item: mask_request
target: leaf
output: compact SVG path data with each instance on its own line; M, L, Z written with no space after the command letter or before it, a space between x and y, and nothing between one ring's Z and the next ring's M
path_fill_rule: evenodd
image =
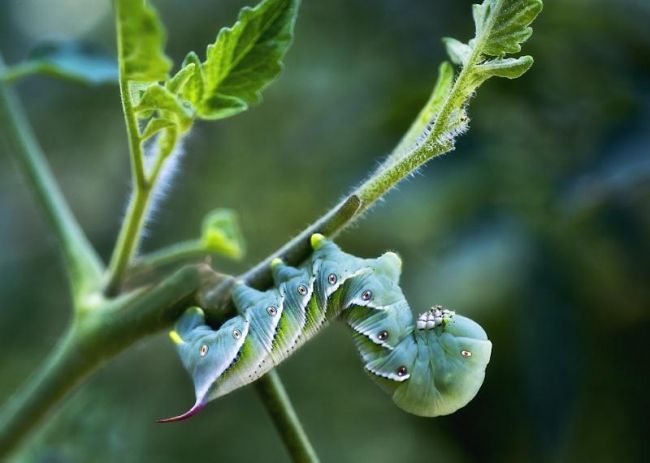
M203 97L204 89L204 81L202 64L198 56L194 52L190 52L185 58L183 62L181 71L179 73L193 65L193 72L191 77L182 88L181 92L181 96L196 106L200 103Z
M27 60L9 68L5 71L3 78L8 82L14 82L26 76L37 74L43 74L77 83L90 85L111 84L118 82L118 69L116 60L108 55L89 45L73 42L52 42L40 45L31 52Z
M532 30L529 26L543 8L542 0L486 0L483 4L474 6L474 15L477 37L484 31L486 27L490 27L481 53L492 56L500 56L521 52L521 43L525 42L532 34Z
M439 80L429 101L409 130L407 135L389 158L389 162L399 162L415 153L420 156L424 153L446 152L453 148L455 139L467 130L469 121L466 109L469 100L481 84L491 77L502 77L513 79L521 76L532 66L533 60L531 56L511 57L504 56L521 51L521 44L531 36L532 32L530 25L542 8L542 0L484 0L482 4L473 6L473 14L475 26L475 36L467 44L452 38L443 39L449 56L454 63L459 65L463 68L455 79L450 65L444 63L445 69L441 67Z
M432 117L428 118L429 121L435 114L439 112L441 107L451 90L454 79L454 71L452 66L447 62L442 62L438 70L438 77L429 101L427 106L429 107L432 114Z
M155 10L150 6L146 0L116 0L118 47L118 57L122 74L126 80L142 82L153 82L166 80L172 63L164 53L165 32Z
M507 54L521 52L521 44L531 36L533 30L529 26L543 8L542 0L485 0L481 5L473 5L473 14L475 26L475 37L466 44L450 38L445 39L448 53L454 62L465 65L473 52L477 55L477 62L487 56L502 57Z
M236 259L243 257L245 250L245 245L242 234L240 230L238 216L236 212L230 209L215 209L206 216L203 222L201 240L205 250L221 254Z
M484 63L477 65L475 69L488 78L492 76L503 77L510 79L514 79L519 77L525 73L532 65L534 61L531 56L526 55L518 58L498 58L487 61Z
M204 100L198 111L200 116L205 119L218 119L230 117L248 109L246 102L237 97L219 94L217 94L205 100Z
M181 132L188 130L192 123L193 115L191 108L187 107L181 100L168 89L158 84L153 84L145 89L135 109L139 113L143 112L148 116L150 112L159 112L163 118L175 121Z
M471 54L472 50L470 46L459 41L453 38L444 38L443 41L445 43L448 55L449 55L453 63L460 65L465 65Z
M197 65L193 63L189 63L188 65L183 67L170 79L165 83L165 87L173 93L176 94L181 94L183 90L187 84L193 77L195 73L195 69Z
M141 137L143 141L151 137L160 131L177 125L176 122L166 118L151 118L142 132Z
M172 125L163 129L159 138L158 143L159 156L163 159L165 159L172 154L173 151L177 144L179 131L178 130L177 125Z
M469 81L471 85L463 91L464 95L469 95L483 82L487 79L494 76L513 79L521 76L533 65L533 59L529 55L517 58L505 58L506 54L521 52L521 44L531 36L532 32L530 25L543 7L541 0L485 0L482 4L473 6L473 14L476 32L475 37L466 44L451 38L445 39L448 54L455 63L470 69Z
M444 61L439 67L438 72L438 77L429 99L422 109L405 136L403 138L398 146L394 151L396 158L404 154L408 154L409 151L425 131L428 126L434 121L450 92L454 81L454 71L453 67L448 61Z
M204 82L203 94L200 102L196 101L197 111L203 119L218 119L230 116L245 110L251 105L261 101L261 92L282 70L282 60L292 41L299 0L265 0L253 8L246 7L241 10L237 21L232 27L221 29L214 43L208 46L205 61L202 66Z

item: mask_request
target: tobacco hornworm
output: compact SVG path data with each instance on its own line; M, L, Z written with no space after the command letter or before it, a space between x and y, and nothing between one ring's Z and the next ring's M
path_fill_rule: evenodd
M310 239L314 253L300 268L289 267L277 259L271 264L275 287L266 291L258 291L239 282L233 290L233 300L240 313L215 330L205 324L202 310L194 306L183 315L170 335L176 345L183 364L194 380L196 404L184 414L160 422L184 420L200 410L209 401L254 381L276 366L319 331L327 322L341 316L352 329L354 340L366 370L372 379L388 392L399 407L413 414L430 417L449 414L464 406L475 396L483 381L492 346L484 330L474 321L437 306L420 315L414 324L412 312L399 286L401 261L397 254L388 252L375 259L359 258L343 252L336 244L315 233Z

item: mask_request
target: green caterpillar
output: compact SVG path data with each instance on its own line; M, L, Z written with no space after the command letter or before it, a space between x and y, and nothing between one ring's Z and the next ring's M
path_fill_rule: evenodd
M215 330L205 324L202 309L189 308L169 335L176 344L183 364L193 379L196 397L195 405L184 414L159 421L166 422L183 420L195 414L210 401L256 380L281 362L305 342L310 339L329 321L341 316L352 329L355 343L367 372L393 399L400 408L417 415L430 417L449 414L466 405L477 393L483 381L491 352L491 344L484 330L473 321L437 306L424 313L414 322L411 310L399 286L401 259L394 253L388 252L375 259L364 259L344 253L337 245L317 233L311 236L313 255L299 268L287 266L277 259L271 264L275 287L263 292L239 283L233 291L233 300L240 313Z

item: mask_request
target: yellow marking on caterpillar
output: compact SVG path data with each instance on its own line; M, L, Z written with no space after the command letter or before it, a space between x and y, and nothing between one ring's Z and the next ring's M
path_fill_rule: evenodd
M173 330L169 332L169 336L172 341L177 345L183 344L184 342L183 340L177 332L178 331Z
M321 247L322 244L325 239L323 235L319 233L314 233L316 234L312 234L310 239L310 243L313 249L316 250Z
M278 257L275 257L271 262L271 268L274 269L279 265L283 264L284 263L282 259Z

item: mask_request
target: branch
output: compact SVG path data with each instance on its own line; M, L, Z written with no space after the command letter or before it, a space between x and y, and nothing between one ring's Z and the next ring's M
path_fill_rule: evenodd
M0 78L0 139L5 149L13 154L57 238L60 243L72 291L74 303L77 308L86 304L84 298L100 289L103 267L102 263L69 208L53 176L41 149L27 120L19 100L13 91ZM4 68L4 63L0 55L0 75Z
M179 242L158 250L136 259L131 266L129 270L130 275L136 274L144 271L151 270L167 265L181 261L191 259L199 259L212 254L205 247L201 240L197 239Z
M60 343L32 378L14 394L0 412L0 460L16 447L29 431L41 422L64 398L75 387L100 366L145 336L152 334L169 325L180 316L184 309L194 303L194 297L200 285L206 282L213 284L219 277L206 266L186 266L151 289L138 291L115 300L100 309L80 312Z
M272 370L255 383L255 387L281 436L293 462L318 463L319 459L305 432L276 370Z
M130 199L125 218L119 233L117 241L110 260L108 281L105 290L106 295L112 296L118 293L129 264L139 242L153 183L147 181L144 164L144 156L136 118L131 99L129 84L124 75L124 71L120 64L120 93L122 105L128 136L131 170L133 174L133 193ZM121 48L120 34L118 34L118 48Z

